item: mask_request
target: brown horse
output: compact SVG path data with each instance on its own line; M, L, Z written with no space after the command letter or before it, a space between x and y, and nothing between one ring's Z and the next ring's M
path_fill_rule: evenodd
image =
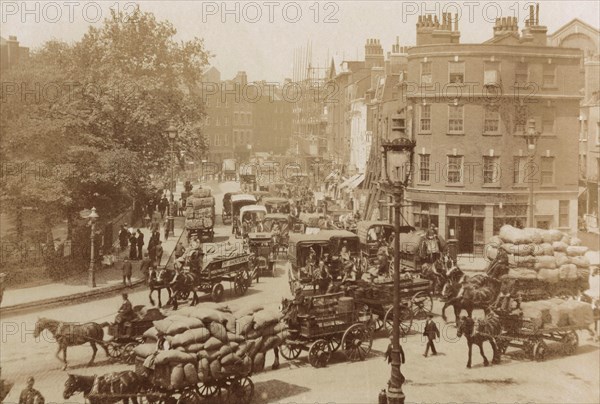
M445 311L447 307L452 306L454 310L455 318L455 322L458 322L462 310L466 310L470 318L474 309L480 309L487 310L495 301L499 295L501 284L499 280L485 275L477 275L467 279L466 282L458 282L448 281L444 287L442 294L446 301L442 309L442 318L447 321Z
M470 317L463 316L458 322L457 337L461 337L464 335L467 341L468 349L468 357L467 368L471 368L472 350L472 346L475 345L479 346L480 353L484 361L484 366L489 366L489 362L484 353L483 344L486 340L491 344L493 351L493 356L492 363L496 364L500 362L500 357L498 348L494 336L500 332L500 323L496 316L477 321L477 329L475 329L475 321Z
M120 401L124 404L129 404L129 398L122 396L130 396L132 404L137 404L138 402L136 395L143 391L146 384L145 378L132 371L124 371L120 372L115 372L97 377L93 376L86 376L69 374L64 387L63 396L66 401L76 393L81 392L88 399L90 404L112 404ZM111 395L117 396L113 398L105 397L94 397L95 394L108 396ZM89 397L91 392L92 397Z
M186 271L182 271L174 276L173 280L170 284L172 295L167 304L172 303L174 311L178 309L178 299L187 299L190 294L192 295L192 300L190 304L191 306L195 306L199 301L199 299L196 290L197 284L199 283L197 275L193 272Z
M161 297L163 288L167 290L169 296L168 301L170 301L172 297L172 292L170 287L170 283L173 278L174 272L163 268L151 272L150 276L148 280L148 285L150 290L149 295L149 299L150 303L154 306L156 301L152 298L153 292L157 291L158 299L158 308L162 307Z
M103 327L109 326L109 323L98 324L93 322L83 323L84 324L63 322L45 318L40 318L36 323L33 337L38 338L43 331L47 329L51 333L58 344L58 349L55 355L60 361L59 353L63 352L63 360L64 365L63 370L67 369L67 348L70 346L76 346L90 343L93 351L93 355L88 364L88 366L92 364L95 358L97 351L96 344L100 345L108 357L108 352L106 346L103 341L104 334Z

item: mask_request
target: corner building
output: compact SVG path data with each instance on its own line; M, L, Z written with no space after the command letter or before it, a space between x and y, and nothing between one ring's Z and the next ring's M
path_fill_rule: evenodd
M505 223L525 227L527 223L529 178L534 180L534 226L573 231L577 228L578 167L578 124L582 67L582 50L549 46L546 27L539 25L539 8L534 12L533 5L525 27L520 34L516 19L511 17L498 19L493 29L493 38L481 44L461 44L457 18L445 13L441 21L431 16L421 16L417 25L417 46L408 49L408 76L405 86L410 133L416 142L413 182L405 194L409 206L403 213L416 228L426 228L432 223L438 226L440 235L458 240L459 253L481 254L487 241ZM537 143L533 171L527 169L528 151L524 135L528 120L533 118L541 135Z

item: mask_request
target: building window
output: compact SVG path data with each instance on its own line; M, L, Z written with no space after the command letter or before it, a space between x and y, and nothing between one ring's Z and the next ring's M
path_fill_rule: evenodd
M513 175L513 184L521 184L525 183L528 158L519 156L514 158Z
M230 124L229 117L225 116L227 117L224 117L224 126L229 126Z
M587 165L587 157L585 154L581 154L579 157L579 164L580 178L582 179L586 179Z
M555 132L554 131L555 111L553 108L545 108L544 111L542 119L542 133L550 134Z
M493 109L489 107L485 107L484 114L484 133L499 133L499 127L500 115L498 111Z
M463 156L448 156L447 181L450 184L462 184L463 166Z
M233 131L233 135L234 141L235 143L239 143L239 135L238 131Z
M483 180L484 184L493 184L498 182L499 178L499 157L495 156L483 156Z
M558 226L561 228L565 228L569 227L569 201L567 200L559 200L559 221Z
M215 126L220 126L220 118L217 116L215 119Z
M422 62L421 65L421 84L431 84L432 82L432 69L431 71L432 63L430 62Z
M523 86L527 85L528 79L528 65L525 63L517 63L515 70L515 84L518 86Z
M414 227L418 229L429 229L431 225L439 226L439 204L417 203L412 203L413 211Z
M420 109L421 109L420 124L420 128L421 132L430 132L431 130L431 105L422 105Z
M541 174L541 185L550 185L554 184L554 157L549 157L541 156L541 164L540 168Z
M549 64L544 64L543 71L543 86L546 87L551 87L556 85L556 66Z
M461 105L456 106L452 105L449 108L449 114L448 127L450 133L463 133L463 119L464 107Z
M420 157L419 162L419 178L420 182L428 183L430 180L430 155L428 154L420 154L419 157Z
M581 119L580 122L580 131L579 140L582 141L587 141L588 137L588 124L586 119Z
M499 62L484 62L484 85L489 86L495 86L499 85L500 80L499 75Z
M221 144L221 139L220 135L215 135L215 143L214 141L215 146L220 146Z
M449 62L448 66L449 74L449 83L456 84L460 84L464 83L464 75L465 67L464 62Z

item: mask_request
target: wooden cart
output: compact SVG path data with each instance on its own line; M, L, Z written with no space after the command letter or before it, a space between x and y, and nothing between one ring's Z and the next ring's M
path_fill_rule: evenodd
M143 342L143 333L153 326L153 320L134 320L123 323L122 325L114 324L109 325L108 330L108 335L113 337L106 345L109 356L114 359L127 363L134 363L135 359L134 348Z
M213 258L204 268L199 274L197 278L197 288L202 292L210 293L213 301L218 302L222 299L224 292L223 281L229 282L233 287L233 291L240 296L244 295L251 283L251 277L249 271L249 254L240 254L233 256L221 256Z
M302 351L308 351L308 361L313 367L317 368L326 366L330 359L332 353L341 348L349 360L353 361L364 360L371 350L373 339L371 322L372 318L371 312L361 312L352 307L348 307L341 302L345 294L339 293L314 296L307 298L307 309L311 314L298 316L298 323L289 329L290 335L280 349L284 358L290 360L298 358ZM346 297L346 303L352 300Z

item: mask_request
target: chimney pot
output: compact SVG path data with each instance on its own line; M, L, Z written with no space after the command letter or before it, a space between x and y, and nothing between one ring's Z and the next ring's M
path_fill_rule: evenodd
M458 33L459 28L458 13L455 13L455 31L457 31Z
M534 21L534 9L533 5L530 5L529 12L529 24L532 25L533 25Z
M17 39L17 37L13 35L9 35L9 40L16 41Z

